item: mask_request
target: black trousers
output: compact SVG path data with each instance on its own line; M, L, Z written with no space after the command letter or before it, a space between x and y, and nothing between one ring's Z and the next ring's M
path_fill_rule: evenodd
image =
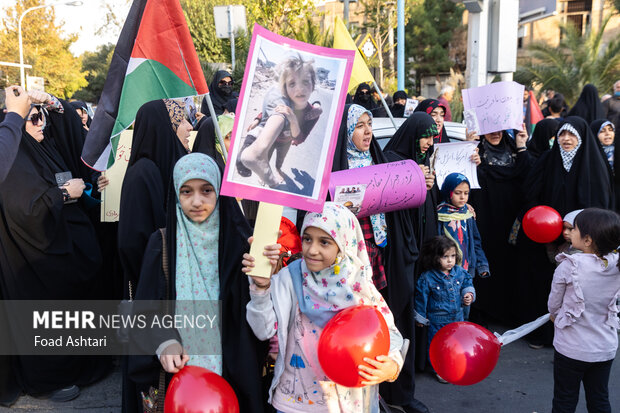
M613 359L603 362L585 362L566 357L555 350L554 355L554 392L552 413L574 413L578 402L581 381L583 382L587 405L588 413L612 413L608 395L608 383Z

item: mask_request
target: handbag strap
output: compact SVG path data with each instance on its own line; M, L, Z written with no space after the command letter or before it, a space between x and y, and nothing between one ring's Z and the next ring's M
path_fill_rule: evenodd
M162 240L162 265L166 283L166 300L170 300L169 276L168 255L166 239L166 228L160 228L159 230L161 234Z
M160 228L159 230L161 234L162 242L162 268L164 273L166 288L166 312L168 312L168 303L170 299L169 272L168 259L168 255L166 239L166 228ZM164 369L160 367L159 381L157 401L157 413L163 413L164 409L164 403L166 390L165 381L165 377L166 373Z

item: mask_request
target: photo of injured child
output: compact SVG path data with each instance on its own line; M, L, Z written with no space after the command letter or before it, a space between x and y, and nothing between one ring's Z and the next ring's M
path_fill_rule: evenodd
M247 76L247 85L243 92L241 109L238 114L238 122L231 145L230 163L226 175L229 181L247 186L315 198L319 191L327 159L339 101L343 75L346 69L347 59L314 54L259 37L255 43L253 57Z

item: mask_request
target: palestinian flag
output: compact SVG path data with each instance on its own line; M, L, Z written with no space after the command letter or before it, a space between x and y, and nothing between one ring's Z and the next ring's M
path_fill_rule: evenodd
M529 91L529 97L527 100L526 110L524 122L525 122L528 134L530 135L533 133L534 127L540 120L545 119L539 106L533 91Z
M209 93L179 0L134 0L115 49L100 101L83 148L82 159L89 166L97 170L105 170L114 163L116 148L121 132L132 124L138 109L145 103L152 100L167 98L176 98Z

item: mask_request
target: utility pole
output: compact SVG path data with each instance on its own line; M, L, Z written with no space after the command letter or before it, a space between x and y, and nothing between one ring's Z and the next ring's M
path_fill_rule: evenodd
M404 32L405 28L404 7L404 0L397 0L397 73L397 90L405 90L405 55L404 51L405 47L405 37Z

